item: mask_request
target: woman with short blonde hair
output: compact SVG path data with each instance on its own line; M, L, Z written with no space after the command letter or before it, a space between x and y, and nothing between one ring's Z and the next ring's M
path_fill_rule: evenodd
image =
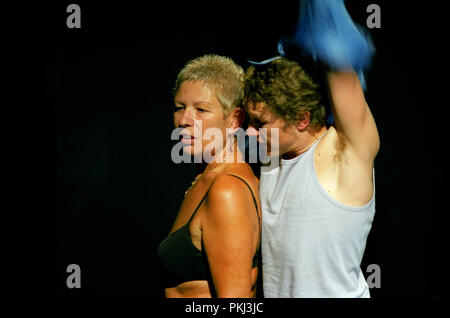
M259 260L260 232L261 228L259 195L258 191L259 181L248 164L244 162L242 153L236 143L228 143L230 132L234 132L243 124L245 113L241 106L244 92L244 71L229 58L213 55L207 55L190 61L178 75L174 89L174 126L179 129L184 152L194 157L203 158L200 170L191 187L187 190L176 219L168 237L160 245L158 253L164 279L166 297L226 297L255 297ZM212 128L222 133L222 140L210 140L202 137L205 131ZM204 150L213 143L220 144L221 148L214 147L211 160L206 161L203 157ZM194 134L194 129L201 124L200 134Z

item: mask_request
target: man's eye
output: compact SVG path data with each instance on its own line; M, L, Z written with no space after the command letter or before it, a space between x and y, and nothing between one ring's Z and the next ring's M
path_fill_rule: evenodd
M176 112L184 109L186 107L182 106L174 106L173 108L174 112Z
M253 124L259 127L263 126L265 123L264 123L259 120L255 118L253 118Z
M207 112L207 110L201 108L197 108L198 111L201 112Z

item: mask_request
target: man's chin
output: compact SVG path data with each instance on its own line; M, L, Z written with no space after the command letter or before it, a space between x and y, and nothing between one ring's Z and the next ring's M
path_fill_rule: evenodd
M279 150L275 148L274 150L271 146L264 146L263 150L264 150L263 152L267 154L268 157L276 157L280 156L279 151Z

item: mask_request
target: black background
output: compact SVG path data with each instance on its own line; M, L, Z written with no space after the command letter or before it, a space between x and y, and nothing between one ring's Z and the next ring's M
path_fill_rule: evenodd
M66 24L68 1L55 4L20 3L5 13L13 18L8 28L12 43L14 106L8 109L8 198L19 224L13 238L16 295L23 297L57 296L67 298L162 298L162 286L156 263L156 249L171 227L184 192L195 174L191 166L172 164L170 134L173 128L171 113L172 98L171 89L178 72L189 59L209 53L229 56L245 68L247 59L260 60L276 55L276 43L279 38L290 33L296 23L298 2L207 2L185 3L128 2L118 3L77 1L81 8L81 29L67 29ZM377 1L381 8L381 29L369 30L378 50L367 78L368 88L366 97L376 120L381 139L381 148L376 161L376 213L362 265L363 272L369 263L381 266L381 288L370 290L373 298L439 298L442 294L443 259L444 249L441 240L441 211L445 212L444 201L447 194L448 150L443 76L447 57L443 48L445 15L442 5L432 4L418 6L411 2ZM73 263L81 266L82 289L70 290L66 287L66 266ZM346 1L347 8L356 22L365 25L367 1Z

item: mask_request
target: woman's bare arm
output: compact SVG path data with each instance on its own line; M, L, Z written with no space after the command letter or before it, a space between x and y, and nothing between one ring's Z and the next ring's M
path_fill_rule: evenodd
M259 231L259 225L255 227L255 207L247 187L243 182L231 176L223 175L216 178L211 187L205 203L206 212L201 220L202 234L202 241L208 260L217 297L231 298L244 297L251 297L252 284L251 280L252 260L255 252L254 231Z

